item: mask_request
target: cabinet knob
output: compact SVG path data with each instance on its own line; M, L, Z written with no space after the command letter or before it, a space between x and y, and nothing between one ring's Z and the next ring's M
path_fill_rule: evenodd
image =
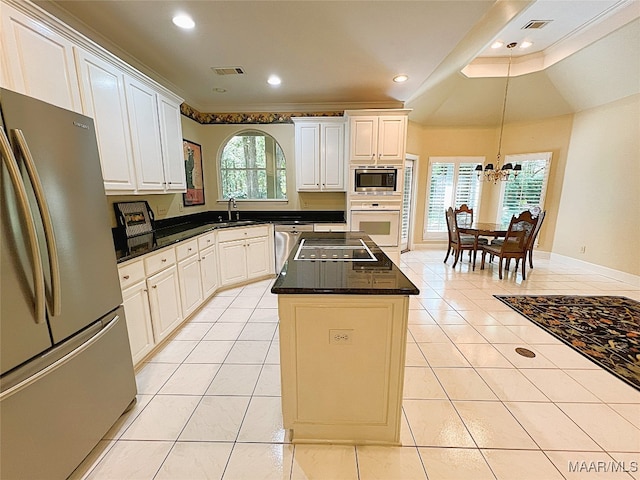
M148 292L148 289L143 289L144 292Z
M152 288L156 289L157 287L157 285L153 285Z
M192 248L188 248L188 251L192 251Z
M124 275L123 278L124 280L128 280L130 277L129 275Z
M168 260L165 258L161 259L162 262L164 263Z

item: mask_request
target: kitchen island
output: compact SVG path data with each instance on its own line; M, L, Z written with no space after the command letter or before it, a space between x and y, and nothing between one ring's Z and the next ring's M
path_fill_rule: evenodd
M285 264L271 291L278 296L283 422L293 443L333 443L385 445L400 445L400 433L409 297L420 293L416 287L368 236L359 232L344 233L304 233Z

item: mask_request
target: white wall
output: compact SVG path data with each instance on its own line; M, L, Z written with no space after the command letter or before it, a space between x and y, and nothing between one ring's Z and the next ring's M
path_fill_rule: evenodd
M577 113L574 118L553 244L553 253L635 275L640 274L640 95L634 95L607 105ZM586 246L585 254L580 253L580 246Z

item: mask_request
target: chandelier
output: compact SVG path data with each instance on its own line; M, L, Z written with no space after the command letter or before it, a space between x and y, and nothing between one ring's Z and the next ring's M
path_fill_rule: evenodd
M477 177L480 181L492 182L495 184L499 181L507 181L518 176L522 169L520 164L513 165L509 162L501 166L501 150L505 116L512 58L512 49L518 45L515 41L506 46L510 51L503 103L498 149L495 167L493 163L489 163L483 168L481 164L477 165L475 169Z

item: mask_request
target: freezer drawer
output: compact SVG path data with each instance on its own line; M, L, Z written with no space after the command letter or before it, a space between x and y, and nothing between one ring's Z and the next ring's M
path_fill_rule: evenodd
M51 365L0 394L0 436L2 443L0 460L3 480L21 479L66 479L101 439L136 396L136 387L123 308L120 307L106 318L102 328L98 324L89 328L98 329L96 334Z

